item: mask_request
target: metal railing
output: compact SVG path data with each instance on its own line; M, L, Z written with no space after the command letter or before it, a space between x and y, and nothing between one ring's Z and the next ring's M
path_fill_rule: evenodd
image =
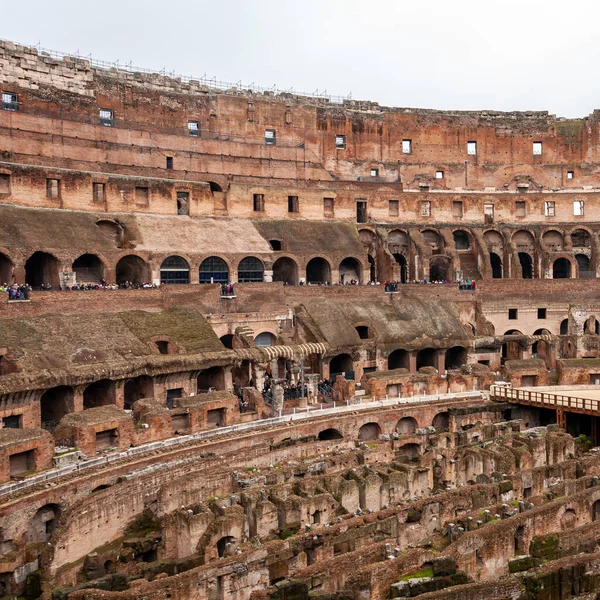
M275 425L325 416L370 409L396 406L402 404L433 402L449 399L479 397L483 395L481 391L466 392L393 398L387 398L383 400L375 400L371 398L359 398L357 403L349 403L328 408L315 405L299 410L295 409L292 414L227 426L171 438L134 447L125 451L83 461L79 463L51 470L16 483L7 484L0 486L0 496L32 487L41 483L55 480L65 475L83 471L101 465L106 465L121 460L167 448L182 445L194 441L220 437L224 435L254 430ZM164 461L163 466L168 469L169 463Z
M289 95L294 95L322 99L334 104L343 104L344 100L352 99L351 91L347 96L329 95L325 89L321 91L317 88L314 92L297 91L293 88L283 89L279 88L275 85L268 87L260 86L254 83L244 84L241 80L233 82L219 80L214 76L209 78L206 73L201 76L191 76L178 74L174 71L168 71L164 66L161 70L156 70L135 66L130 62L123 63L118 60L113 62L100 60L93 57L91 53L87 55L80 54L79 50L73 53L67 53L44 48L39 43L34 46L23 45L37 51L38 55L62 60L67 59L75 59L87 61L91 67L106 70L114 70L125 73L139 73L151 75L162 75L186 83L195 83L215 90L228 91L234 90L247 91L258 94Z
M493 386L490 390L490 398L494 400L502 400L516 403L523 402L543 405L555 408L566 408L578 411L600 412L600 401L592 399L563 395L545 391L537 391L507 388L502 386Z

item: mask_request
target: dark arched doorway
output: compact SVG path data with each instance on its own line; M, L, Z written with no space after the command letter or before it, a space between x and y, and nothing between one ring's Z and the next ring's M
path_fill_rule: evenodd
M73 262L72 269L76 276L76 283L99 283L104 277L104 266L99 257L93 254L84 254L78 258Z
M368 259L370 276L370 281L375 282L376 280L376 270L375 259L370 255L368 255Z
M450 278L450 262L449 258L445 257L435 257L430 260L430 281L448 281Z
M330 379L334 381L337 375L345 374L346 379L353 379L354 374L353 371L353 362L351 356L348 354L339 354L331 359L330 364Z
M528 254L523 252L519 252L518 255L522 271L522 279L528 279L533 278L533 262L532 257Z
M126 381L124 388L124 409L131 409L136 401L143 398L152 398L154 394L154 387L152 378L144 375L133 378Z
M456 250L469 250L471 246L469 236L465 231L461 230L453 231L453 237L455 245Z
M120 259L116 266L116 283L121 284L128 282L137 285L150 282L151 277L149 265L141 258L135 255L127 255Z
M445 356L445 370L455 370L459 368L466 363L467 359L467 352L465 348L460 346L454 346L447 350Z
M0 253L0 284L9 284L13 283L13 272L14 266L11 260L4 254Z
M424 348L418 352L416 359L416 366L417 370L423 367L432 367L437 368L437 350L432 348Z
M590 273L590 259L586 255L582 254L576 254L575 258L577 262L579 271L579 277L584 278L588 277L589 275L594 276L595 274Z
M307 283L326 283L331 281L331 269L328 261L321 257L316 257L309 261L306 268L306 279Z
M34 288L38 288L45 284L49 284L54 288L58 288L60 283L59 278L59 261L52 255L44 252L38 251L29 258L25 264L25 276L26 282Z
M113 381L106 379L89 384L83 392L83 402L84 410L87 409L106 405L115 404L115 385Z
M222 343L226 348L231 349L233 348L233 337L235 337L231 334L227 334L220 337L221 344Z
M406 283L408 278L408 274L407 261L404 255L400 254L393 254L394 258L400 267L400 280L402 283Z
M43 427L51 432L61 419L66 415L74 411L74 390L69 386L58 386L47 390L42 395L40 399L41 421Z
M554 262L553 267L553 279L571 278L571 263L568 259L564 258L559 258Z
M498 254L493 252L489 252L492 271L492 278L502 278L503 276L502 266L502 262Z
M273 281L276 282L280 281L285 283L288 285L296 285L298 282L298 268L297 264L293 259L286 257L282 257L273 262Z
M401 368L410 369L410 355L408 351L401 349L397 349L392 352L388 357L388 370L391 370Z
M345 284L354 281L359 283L362 281L360 264L358 260L352 257L343 259L339 266L339 271L340 283Z

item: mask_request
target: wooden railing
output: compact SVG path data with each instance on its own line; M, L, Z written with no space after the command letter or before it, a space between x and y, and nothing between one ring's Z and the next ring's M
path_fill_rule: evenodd
M494 400L505 401L517 403L525 403L538 404L554 408L564 408L576 411L595 412L600 412L600 400L576 397L558 394L546 391L537 391L516 389L500 386L492 386L490 390L490 397Z

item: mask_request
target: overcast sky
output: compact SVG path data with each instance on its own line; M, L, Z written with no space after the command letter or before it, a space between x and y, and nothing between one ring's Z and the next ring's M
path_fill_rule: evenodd
M297 0L101 0L93 3L82 0L31 0L19 2L0 0L0 37L29 45L37 45L65 52L76 52L109 61L132 62L137 66L221 79L310 92L326 89L331 94L376 101L383 105L446 109L546 110L561 117L582 117L600 107L599 43L600 3L596 0L559 1L555 0Z

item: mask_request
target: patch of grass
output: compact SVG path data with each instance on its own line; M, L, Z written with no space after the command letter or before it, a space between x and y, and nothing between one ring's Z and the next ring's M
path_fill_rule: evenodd
M410 574L406 575L401 578L401 581L407 581L411 579L420 578L428 578L433 577L433 570L432 566L427 568L423 569Z

